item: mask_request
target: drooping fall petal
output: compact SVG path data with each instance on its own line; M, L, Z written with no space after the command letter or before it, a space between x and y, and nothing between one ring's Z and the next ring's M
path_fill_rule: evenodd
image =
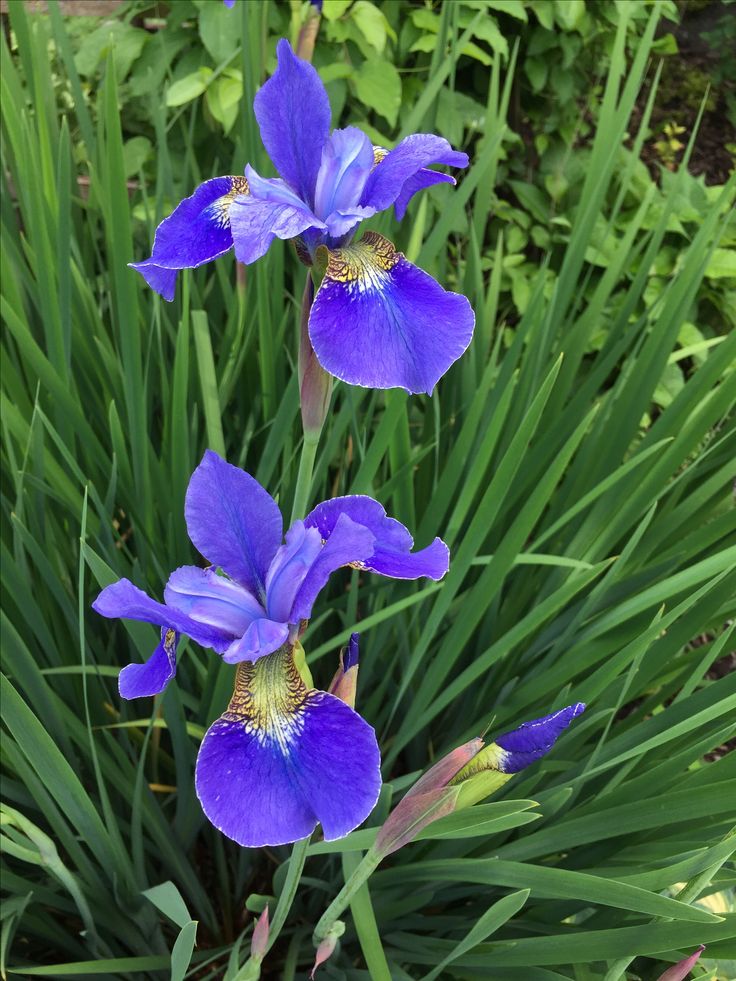
M305 687L289 650L250 664L240 665L234 694L227 711L206 732L197 760L196 789L205 814L219 830L246 848L288 843L306 837L321 823L326 841L342 837L364 821L376 803L380 789L380 754L373 729L337 697Z
M412 264L386 239L374 232L367 232L359 242L329 253L326 271L314 302L309 321L309 334L316 356L325 370L350 384L381 389L400 387L412 393L431 393L439 379L467 348L472 336L475 319L471 306L465 296L447 291L428 274Z
M249 193L247 180L237 175L210 179L199 186L191 196L184 199L167 218L160 223L156 232L150 259L129 265L142 275L150 287L169 301L173 300L176 280L179 270L193 268L209 262L229 251L233 245L230 217L232 206L236 199Z

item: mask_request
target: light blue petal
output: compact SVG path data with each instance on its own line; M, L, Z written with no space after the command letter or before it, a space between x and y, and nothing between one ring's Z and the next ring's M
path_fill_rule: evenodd
M366 182L374 165L374 153L371 141L363 132L353 126L333 132L323 148L320 167L317 177L315 193L315 214L325 220L332 212L352 209L359 204Z
M286 534L286 544L279 549L269 569L266 580L267 611L270 618L282 622L290 622L291 613L295 598L309 570L322 549L322 539L316 528L306 528L303 521L296 521Z
M288 623L279 623L265 617L256 620L250 625L243 636L232 643L224 653L223 658L227 663L235 664L245 661L253 662L277 650L287 641L289 634Z

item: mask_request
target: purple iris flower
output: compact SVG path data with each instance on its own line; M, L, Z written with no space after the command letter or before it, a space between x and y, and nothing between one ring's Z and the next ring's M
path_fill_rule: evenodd
M275 238L293 240L302 262L326 269L309 316L309 336L317 358L327 372L351 384L376 388L403 387L412 393L431 392L438 380L470 344L475 316L466 297L445 290L429 275L409 262L386 238L369 231L357 242L351 241L360 222L393 205L400 221L414 193L439 183L456 183L449 175L430 169L431 164L467 167L469 158L438 135L418 134L407 137L391 151L373 146L369 138L355 126L330 132L330 107L326 90L313 66L295 56L288 42L282 39L277 46L278 68L256 95L254 108L264 145L281 177L263 178L247 165L244 177L228 176L206 180L158 226L150 259L132 265L155 291L172 301L178 270L203 265L233 248L238 261L250 264L264 255Z
M319 593L333 571L346 564L393 578L442 578L448 569L449 551L439 538L415 553L409 531L369 496L346 496L323 503L283 534L279 506L254 478L208 450L191 478L184 503L189 537L212 567L183 566L172 572L164 592L164 604L152 599L125 578L105 588L92 605L100 615L145 621L161 626L161 641L147 662L123 667L118 686L125 699L158 694L175 675L178 636L184 634L238 667L234 694L226 712L206 732L197 760L196 789L204 810L215 827L244 846L280 844L308 836L319 821L328 840L341 837L361 823L373 808L380 789L380 757L374 730L339 697L306 686L294 658L297 641ZM346 669L357 664L357 637Z

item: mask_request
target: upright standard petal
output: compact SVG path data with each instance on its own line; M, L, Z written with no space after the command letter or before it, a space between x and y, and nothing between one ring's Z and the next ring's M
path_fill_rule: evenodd
M236 206L231 210L230 219L236 257L243 263L252 263L264 255L275 238L289 240L297 237L311 227L323 232L328 227L316 218L308 207L283 180L261 178L248 166L246 170L252 195L239 199Z
M329 539L341 515L346 515L355 523L369 529L375 537L374 551L370 557L359 562L362 568L393 578L412 579L424 577L439 580L446 574L449 566L449 550L439 537L425 548L412 554L413 539L407 528L397 520L389 517L379 502L366 495L353 495L331 499L317 506L305 519L305 524L318 529L323 539Z
M353 564L360 564L367 560L373 552L375 541L373 533L367 528L355 523L345 514L341 514L337 519L331 532L309 570L295 598L289 621L294 624L310 618L313 604L332 573L342 566Z
M295 598L311 567L322 549L322 540L316 528L307 528L302 520L297 520L286 533L286 544L280 547L269 568L266 580L267 611L269 616L278 621L290 622L291 613Z
M219 830L243 846L252 847L289 843L309 835L320 822L327 841L342 837L363 822L375 805L380 789L380 754L373 729L343 702L327 693L307 689L296 668L290 650L263 659L256 664L239 666L234 694L227 711L207 731L197 758L196 790L206 816Z
M277 46L278 69L256 94L254 108L264 146L279 173L309 207L313 207L315 186L323 148L329 136L331 112L326 90L313 66L294 55L288 41L282 39Z
M465 296L446 291L429 275L406 260L386 238L368 231L358 243L329 253L327 268L310 314L309 333L316 356L326 371L351 384L380 389L402 387L412 393L431 393L438 380L469 346L476 318Z
M217 628L207 624L200 623L180 611L152 599L127 579L122 579L103 589L91 607L101 615L108 618L126 618L149 623L174 630L178 633L184 633L204 647L212 647L219 652L225 651L232 639L228 634Z
M496 739L495 743L502 751L499 769L505 773L515 773L525 768L550 751L558 738L573 720L585 710L584 703L575 703L542 718L524 723L519 728Z
M236 198L249 195L246 177L228 176L208 180L198 187L194 194L182 201L170 216L163 220L156 231L151 257L143 262L129 264L140 273L151 287L168 301L173 301L176 278L179 270L196 267L212 260L228 251L234 245L230 224L230 210Z
M367 182L360 203L364 205L372 206L378 211L386 209L401 196L401 215L397 204L397 218L402 217L409 199L420 188L436 182L430 178L428 183L419 184L415 181L407 190L413 187L410 193L401 194L407 183L419 173L433 164L437 164L463 168L468 166L469 160L467 154L454 150L445 138L430 134L414 134L403 139L396 148L384 154L380 148L376 155L377 163Z
M372 142L364 133L355 127L348 127L341 130L335 130L326 142L322 151L321 162L316 181L314 211L319 218L326 219L332 212L355 208L359 202L369 176L374 165L374 154Z
M142 697L151 697L163 691L176 672L176 651L179 635L172 629L164 627L161 630L161 640L148 660L142 664L134 663L128 665L121 670L118 681L119 693L126 700Z
M190 479L185 500L185 514L189 535L196 548L214 565L219 566L233 579L240 583L265 606L265 573L282 541L282 517L276 502L256 480L239 468L229 464L209 449Z

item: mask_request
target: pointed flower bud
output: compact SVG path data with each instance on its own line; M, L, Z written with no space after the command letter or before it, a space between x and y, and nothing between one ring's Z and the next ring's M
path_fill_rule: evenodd
M295 54L306 61L311 62L319 26L323 0L310 0L310 5L300 28Z
M546 754L573 719L585 710L584 703L575 703L542 718L524 723L517 729L498 737L496 741L483 748L455 777L452 782L461 787L456 809L471 806L498 790L515 774Z
M269 917L269 907L267 905L262 912L256 921L251 940L251 956L259 962L263 960L268 949L269 934L270 930Z
M316 971L319 966L327 961L334 951L338 941L345 931L346 927L344 921L336 920L325 937L318 945L315 956L315 961L309 976L311 981L314 981Z
M352 633L347 647L342 649L340 653L340 665L328 689L329 693L335 695L351 708L355 709L359 655L359 633Z
M383 858L415 839L424 828L441 817L474 804L495 792L516 773L547 753L567 726L586 707L581 703L577 703L549 715L523 724L517 729L498 738L496 742L485 746L480 738L473 739L446 755L419 779L398 804L380 830L373 848Z
M467 765L482 748L484 742L479 738L474 738L443 757L418 780L394 809L378 833L374 848L383 857L389 855L414 839L424 827L455 809L460 789L447 786L453 777Z
M677 963L668 969L659 977L658 981L685 981L698 960L705 949L705 945L701 944L698 948L695 953Z

